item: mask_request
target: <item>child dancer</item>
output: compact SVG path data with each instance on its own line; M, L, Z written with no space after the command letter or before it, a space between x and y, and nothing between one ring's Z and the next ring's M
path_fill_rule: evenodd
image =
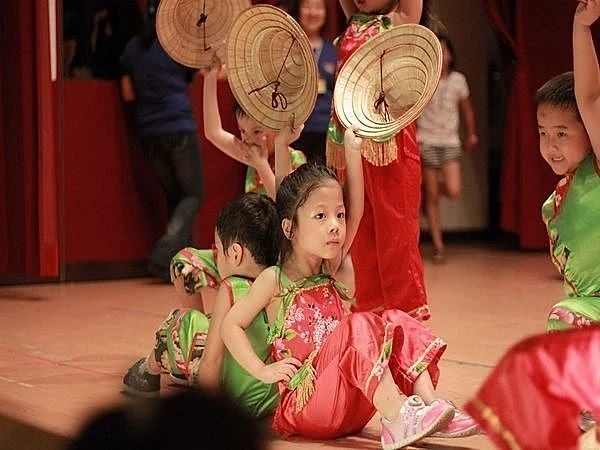
M600 318L600 273L598 262L600 231L598 224L600 220L600 131L597 125L600 114L600 73L590 28L600 15L600 0L588 0L579 3L574 17L573 34L574 74L566 73L553 78L538 90L536 97L541 154L555 172L564 177L543 207L542 213L548 229L552 260L563 276L568 298L553 307L548 320L548 331L555 331L592 326L533 338L516 345L502 360L467 407L501 448L544 449L575 449L580 431L578 427L585 429L594 425L593 418L600 415L598 367L600 363L600 333L598 329Z
M225 318L222 328L223 340L233 356L249 373L266 383L280 382L281 401L275 413L274 428L285 436L297 434L315 438L333 438L359 432L378 410L382 417L381 443L384 449L398 449L441 430L448 435L467 435L478 431L472 418L456 412L450 403L436 399L434 390L439 374L437 362L447 345L415 320L399 310L388 310L379 315L369 312L344 314L340 292L334 279L352 242L362 213L363 195L360 139L354 138L352 129L345 132L348 211L344 205L342 189L332 170L316 165L304 165L284 179L277 193L277 207L281 222L280 230L280 264L265 270L257 279L245 301L234 306ZM267 364L254 351L244 331L264 308L267 312L274 363Z
M134 394L144 396L158 396L160 389L160 372L167 373L192 385L201 385L212 390L224 389L235 401L257 417L272 413L279 399L276 386L266 385L253 378L234 361L224 347L219 331L223 317L235 302L243 301L255 277L266 267L275 263L277 256L275 237L278 221L274 202L269 197L253 193L246 193L223 207L217 220L215 238L218 270L223 279L218 289L214 311L210 319L199 311L191 309L176 309L167 318L156 333L156 344L148 357L135 363L124 377L125 389ZM261 312L245 331L255 353L263 360L267 360L269 353L266 316Z
M467 135L464 145L465 152L471 151L478 143L473 110L469 96L469 89L465 76L461 73L455 70L455 53L450 39L445 35L439 35L443 58L441 78L439 85L432 99L417 121L417 139L420 146L423 164L423 178L425 190L425 208L434 247L433 262L438 263L445 262L443 238L439 215L439 195L445 195L453 199L459 198L461 191L461 166L460 159L462 155L461 143L459 134L460 116L459 112L462 113ZM440 172L443 176L443 184L440 185L439 178Z
M600 322L600 268L598 257L600 253L600 167L598 160L600 153L600 72L590 28L600 15L600 8L598 0L579 3L574 19L573 31L574 74L568 73L555 77L542 86L536 96L541 154L556 174L564 176L542 208L542 214L548 230L552 260L563 277L567 298L555 305L551 310L548 321L548 330L553 331Z
M430 316L424 284L422 259L418 249L419 237L419 212L421 189L421 165L414 124L410 124L395 136L380 140L365 140L363 154L368 153L384 160L384 165L363 160L365 184L365 197L364 214L353 243L352 252L355 274L357 311L379 311L389 308L398 308L421 320L426 320ZM338 70L355 51L372 36L402 23L419 23L422 11L422 0L340 0L340 4L349 20L349 25L338 42ZM333 110L329 128L327 156L329 166L340 167L339 151L342 147L344 130ZM397 158L390 161L393 150L397 148Z
M276 133L264 128L246 114L237 103L234 103L234 112L239 126L241 139L223 129L218 106L217 87L218 76L222 66L215 56L215 62L209 71L204 74L203 113L206 137L214 145L226 154L248 166L245 184L245 192L258 192L275 198L275 175L274 170ZM208 311L213 300L215 289L219 286L220 279L211 250L201 250L189 247L178 252L171 261L171 278L183 304ZM278 175L282 177L306 162L303 152L287 147L281 155L283 159L289 160L291 166L284 166L289 170ZM302 130L301 126L294 133L296 140Z

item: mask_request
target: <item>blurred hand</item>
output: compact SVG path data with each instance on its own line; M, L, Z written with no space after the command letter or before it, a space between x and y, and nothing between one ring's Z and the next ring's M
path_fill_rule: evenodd
M344 145L345 151L352 152L356 152L360 153L361 148L363 140L362 138L358 136L360 130L356 124L353 125L345 130L344 137Z
M294 115L292 115L289 120L288 124L285 125L277 134L275 138L275 142L283 145L288 146L299 138L304 128L304 124L298 125L300 126L295 126L294 121Z
M465 149L465 152L469 152L473 150L477 145L479 141L478 137L476 134L472 134L467 137L467 138L464 145Z
M226 79L227 77L226 69L224 65L218 56L216 51L213 51L212 56L212 60L210 66L206 68L204 68L200 71L203 76L215 76L219 79Z
M272 384L281 381L288 383L302 365L300 361L294 358L286 358L282 360L271 364L265 365L257 376L259 380L266 384Z
M576 10L574 18L574 22L583 26L590 27L600 16L600 0L579 0Z

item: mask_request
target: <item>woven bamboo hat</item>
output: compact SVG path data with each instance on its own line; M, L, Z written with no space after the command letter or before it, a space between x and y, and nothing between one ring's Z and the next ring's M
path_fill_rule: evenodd
M227 42L226 57L227 76L233 94L244 111L258 123L272 130L279 130L293 119L293 124L298 125L304 123L313 110L317 98L318 80L318 71L316 61L308 38L297 22L281 9L268 5L257 5L243 11L232 26Z
M430 100L437 88L441 74L442 62L442 52L440 43L434 33L422 26L414 24L407 24L392 28L370 39L353 54L340 69L334 90L334 105L336 113L343 126L347 128L354 124L358 125L361 136L369 138L385 138L395 134L418 117Z
M215 50L222 62L225 56L225 43L233 22L240 12L251 5L251 0L161 0L159 6L156 17L156 29L158 38L161 45L174 60L188 67L199 68L205 68L211 65Z

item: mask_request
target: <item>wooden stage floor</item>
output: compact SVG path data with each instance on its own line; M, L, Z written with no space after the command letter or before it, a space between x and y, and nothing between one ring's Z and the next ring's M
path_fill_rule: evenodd
M127 400L121 393L121 380L126 369L152 347L154 330L175 303L172 287L155 283L149 278L104 282L27 285L0 287L0 449L61 449L68 438L77 433L81 424L99 409ZM449 246L447 264L438 266L425 261L427 287L433 314L428 326L449 343L441 364L440 393L460 405L473 393L507 348L525 336L544 331L545 318L550 306L562 295L561 283L546 253L523 253L496 250L479 246ZM347 448L378 449L378 423L375 417L360 436L324 442L274 440L269 447L274 450L299 449L334 449ZM460 439L426 439L414 448L435 449L493 449L484 435Z

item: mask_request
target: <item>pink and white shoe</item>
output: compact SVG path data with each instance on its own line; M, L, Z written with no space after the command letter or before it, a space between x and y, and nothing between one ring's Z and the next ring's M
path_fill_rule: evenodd
M458 410L452 402L447 400L436 400L431 404L440 403L444 403L451 406L455 411L454 417L450 423L442 429L432 435L432 437L449 438L455 438L471 436L480 433L480 428L476 421L470 416Z
M452 420L455 410L453 406L444 402L437 402L428 406L424 402L420 397L413 395L405 400L397 417L392 422L382 418L381 444L383 450L394 450L399 449L416 442L447 426Z

